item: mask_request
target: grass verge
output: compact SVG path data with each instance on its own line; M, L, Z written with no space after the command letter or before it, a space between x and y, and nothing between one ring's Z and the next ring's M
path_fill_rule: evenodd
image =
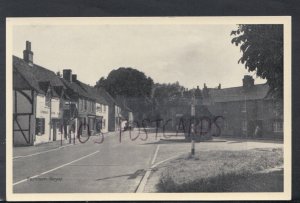
M232 151L211 151L199 152L192 157L190 156L182 156L166 164L162 171L157 188L159 192L279 192L283 190L283 175L282 171L268 171L266 170L283 165L283 153L282 149L252 149L254 150Z

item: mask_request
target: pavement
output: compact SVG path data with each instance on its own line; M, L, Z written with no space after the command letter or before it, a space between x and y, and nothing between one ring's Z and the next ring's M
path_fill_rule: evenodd
M105 136L103 142L100 136L93 136L85 143L80 143L77 139L76 144L63 143L57 142L28 147L15 147L13 153L13 189L14 193L109 193L116 192L120 193L147 192L144 188L147 187L147 183L151 181L151 176L149 170L152 166L157 165L167 160L185 153L188 154L190 151L191 144L185 141L182 135L177 137L165 135L161 133L147 133L135 130L131 132L131 139L129 132L122 132L121 138L119 132L111 133ZM238 140L223 140L219 138L209 142L196 143L196 150L243 150L257 148L274 148L283 146L282 142L270 142Z

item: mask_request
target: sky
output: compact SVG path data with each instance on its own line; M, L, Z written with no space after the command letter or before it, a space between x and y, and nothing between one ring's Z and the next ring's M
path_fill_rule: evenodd
M26 40L31 42L34 63L42 66L56 72L65 69L72 69L73 74L77 74L77 78L83 82L94 86L100 77L107 77L110 71L122 67L131 67L143 72L154 80L154 82L165 83L172 83L177 81L182 85L189 89L198 86L202 89L204 82L209 87L217 87L220 82L223 88L238 86L242 86L242 79L245 74L252 75L255 80L255 84L265 83L266 81L256 77L254 72L249 73L245 68L243 64L238 64L238 60L242 54L239 48L231 43L231 39L230 32L238 27L234 24L230 25L170 24L134 24L130 25L118 24L103 24L99 25L15 25L13 29L13 54L22 58Z

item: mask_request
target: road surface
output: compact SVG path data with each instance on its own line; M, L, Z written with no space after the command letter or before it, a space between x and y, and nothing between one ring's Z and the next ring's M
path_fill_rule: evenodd
M13 170L13 187L14 193L83 193L87 192L91 193L108 192L135 192L143 176L153 160L157 144L145 144L151 141L153 137L145 141L138 139L134 141L130 141L128 132L122 134L122 139L120 143L118 132L105 138L102 144L94 143L101 141L101 137L90 137L89 141L83 144L77 142L75 145L68 145L58 148L33 151L40 147L28 147L28 150L24 149L21 155L14 153ZM141 133L139 138L143 138ZM137 135L132 134L133 138ZM24 152L29 151L29 153Z
M144 192L142 187L146 185L147 179L143 178L150 174L145 172L153 165L158 164L173 157L189 153L192 145L184 140L183 136L173 136L169 138L167 134L159 133L147 133L141 132L135 141L130 140L129 132L122 133L121 140L117 132L105 137L104 142L100 144L94 143L101 141L101 137L92 136L86 143L82 144L77 141L75 145L71 144L64 144L61 148L57 143L47 144L38 146L14 148L13 171L13 193L111 193L115 192L120 193ZM223 140L219 138L209 142L196 143L196 151L223 150L244 150L256 148L282 148L282 142L277 142L242 140ZM138 131L133 131L131 139L138 136Z

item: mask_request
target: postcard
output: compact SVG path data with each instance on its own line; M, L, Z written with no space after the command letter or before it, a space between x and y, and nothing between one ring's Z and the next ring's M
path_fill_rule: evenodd
M291 198L291 16L258 16L254 17L153 17L67 18L7 18L6 70L7 176L7 196L8 200L175 200L287 200Z

